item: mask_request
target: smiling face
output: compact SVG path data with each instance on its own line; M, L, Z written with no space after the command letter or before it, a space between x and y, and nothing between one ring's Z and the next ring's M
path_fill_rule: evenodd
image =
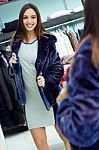
M28 36L33 35L34 37L34 35L38 38L40 38L43 34L45 31L45 30L42 23L40 13L37 7L34 5L30 3L28 3L24 5L20 11L19 15L18 24L14 38L16 40L23 40L25 38L30 37Z
M33 32L35 28L37 25L37 15L35 11L31 8L27 9L24 13L23 18L23 24L27 32Z

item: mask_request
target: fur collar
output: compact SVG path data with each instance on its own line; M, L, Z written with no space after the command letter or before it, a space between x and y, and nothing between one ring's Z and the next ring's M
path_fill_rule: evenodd
M48 33L44 33L41 37L40 40L42 42L52 43L56 43L57 39L56 38L53 34Z
M46 51L47 50L47 46L53 43L56 43L57 41L56 37L52 34L48 33L44 33L38 40L38 44L40 49L43 48L42 49ZM20 47L21 43L21 41L16 41L18 42L14 41L13 42L12 47L12 51L16 53L17 55L18 53L18 51ZM41 47L41 48L40 48L40 47Z

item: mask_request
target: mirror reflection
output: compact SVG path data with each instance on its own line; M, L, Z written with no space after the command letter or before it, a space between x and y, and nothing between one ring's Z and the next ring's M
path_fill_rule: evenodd
M58 149L65 150L70 150L70 146L68 140L62 134L56 125L56 116L57 108L56 99L59 94L60 90L65 84L66 79L67 71L70 66L82 33L83 29L84 20L82 0L77 0L73 1L59 0L56 5L56 0L50 1L52 2L42 0L42 2L34 0L13 0L11 1L0 1L0 68L0 122L1 126L0 131L0 135L1 145L0 150L14 150L18 149L31 150L36 149L41 150Z

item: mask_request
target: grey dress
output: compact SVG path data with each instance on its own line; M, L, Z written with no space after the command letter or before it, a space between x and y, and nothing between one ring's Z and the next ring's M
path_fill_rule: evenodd
M46 109L42 100L37 86L36 79L36 74L35 63L37 56L37 52L38 42L36 39L34 42L30 43L24 43L22 42L20 47L18 55L19 57L20 63L22 67L22 73L25 87L26 101L26 107L25 105L26 112L26 116L29 129L35 128L48 126L53 125L54 125L54 116L52 107L48 112Z

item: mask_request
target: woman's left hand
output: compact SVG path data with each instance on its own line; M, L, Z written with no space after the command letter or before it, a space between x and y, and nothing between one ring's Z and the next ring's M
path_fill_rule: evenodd
M67 87L63 87L61 91L56 100L58 104L60 103L67 98L68 98L69 94L66 88Z
M40 75L40 76L37 77L37 82L38 86L43 87L45 87L45 81L44 77Z

